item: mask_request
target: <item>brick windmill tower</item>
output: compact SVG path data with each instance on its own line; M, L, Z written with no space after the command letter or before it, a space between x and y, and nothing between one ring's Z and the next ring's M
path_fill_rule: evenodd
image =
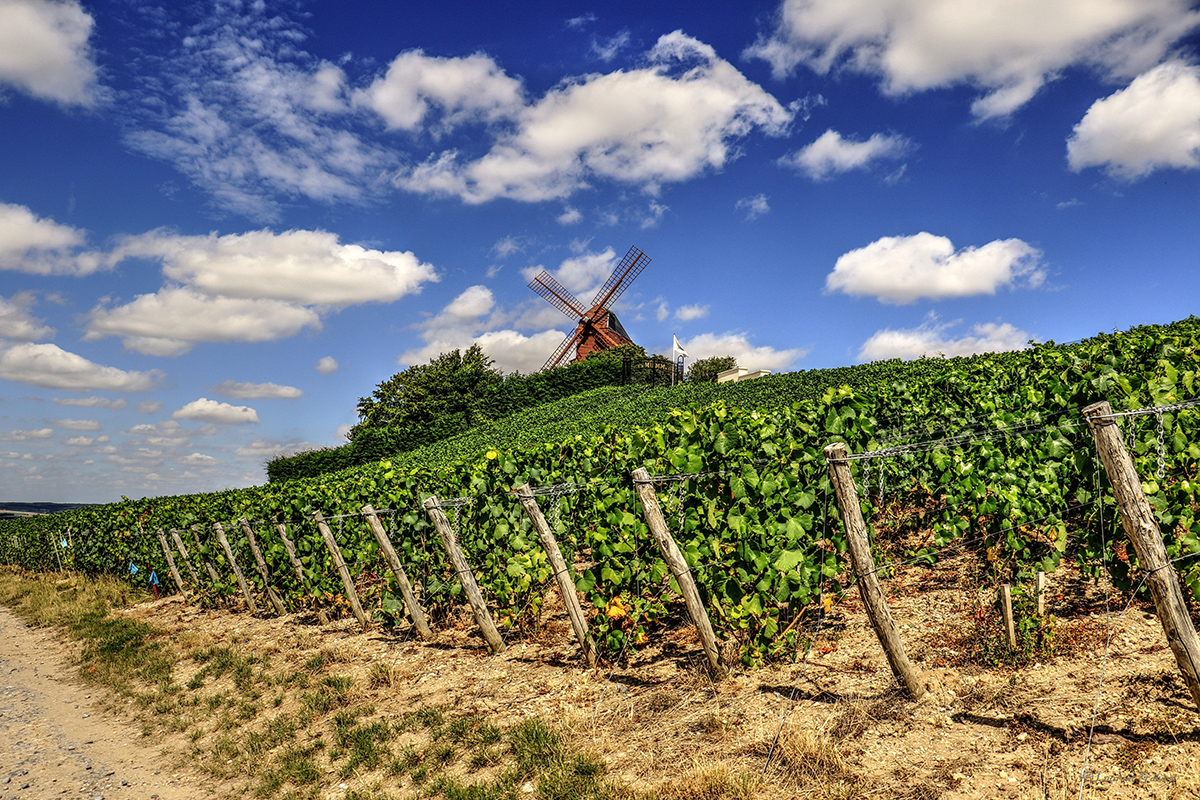
M582 361L591 353L633 343L610 307L651 260L635 246L631 248L596 295L590 307L586 307L568 290L543 270L529 283L529 287L566 315L577 321L576 330L565 339L544 364L542 371L559 367L571 352L575 353L574 362Z

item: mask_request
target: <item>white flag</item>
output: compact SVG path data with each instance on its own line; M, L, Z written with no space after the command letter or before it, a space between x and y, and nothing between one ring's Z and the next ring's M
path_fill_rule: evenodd
M675 354L681 355L684 357L690 357L679 341L676 335L673 334L673 359L679 357L674 355Z

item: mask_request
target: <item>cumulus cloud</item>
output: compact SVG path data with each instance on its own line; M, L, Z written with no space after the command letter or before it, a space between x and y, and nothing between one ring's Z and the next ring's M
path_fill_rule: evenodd
M876 133L864 141L857 141L843 137L839 132L829 129L816 140L800 150L789 154L779 159L781 165L794 168L804 173L814 180L826 180L837 174L853 170L867 169L878 161L899 159L905 156L912 148L911 142L903 136Z
M508 235L500 239L494 244L491 252L499 259L505 259L514 254L523 251L525 246L520 239L512 235Z
M332 357L327 356L319 359L316 363L315 368L319 373L327 375L336 372L339 367L338 361Z
M705 333L681 341L692 360L717 356L734 356L739 366L750 369L769 369L777 371L787 369L808 352L805 348L778 349L764 345L756 346L751 343L747 334L738 332L728 332L721 334Z
M51 427L33 430L13 430L6 432L0 434L0 441L24 442L34 440L48 439L54 437L54 431Z
M110 399L94 395L83 398L51 398L53 403L60 406L90 408L107 408L115 410L121 410L128 407L128 402L124 399Z
M566 226L575 224L581 221L583 215L579 210L568 205L561 214L555 218L559 224Z
M979 119L1007 116L1029 101L1046 82L1073 65L1094 68L1107 78L1131 77L1161 61L1179 39L1195 29L1200 19L1187 0L1037 0L978 0L965 4L951 0L783 0L776 25L745 53L768 61L779 78L803 64L822 74L838 68L879 77L884 91L892 95L965 84L981 90L971 109Z
M98 306L88 313L86 340L95 340L111 335L122 336L125 348L148 355L175 356L188 352L199 342L263 342L293 336L305 327L321 329L320 315L312 309L278 300L242 299L210 296L190 288L168 288L152 294L141 295L128 304L111 308Z
M169 163L212 196L219 205L257 220L279 217L279 198L301 197L320 202L360 202L375 193L379 177L396 162L392 152L366 141L346 123L353 110L348 97L347 78L340 67L304 52L301 45L307 34L300 24L264 4L217 4L198 19L192 6L167 7L169 22L156 21L155 30L187 30L187 39L166 49L159 43L143 55L140 73L155 78L141 83L145 101L132 108L126 139L133 148Z
M920 298L941 299L995 293L1000 287L1039 286L1045 278L1040 251L1019 239L996 240L981 247L967 247L956 251L949 238L923 232L912 236L884 237L862 248L850 251L839 258L826 280L826 291L862 296L873 296L884 303L905 304Z
M674 313L676 319L682 321L689 321L703 318L709 315L710 305L685 305L677 308Z
M226 380L214 386L213 391L221 395L236 399L296 399L305 395L301 389L295 387L270 383L237 382L232 380Z
M760 193L756 195L739 199L735 204L735 208L746 212L745 220L750 221L764 215L770 211L768 200L765 194Z
M220 460L212 456L196 452L194 452L178 459L178 463L190 466L216 466L222 464Z
M617 255L611 246L599 252L584 249L575 256L563 260L556 269L548 270L552 277L572 292L585 295L599 288L611 274L618 262ZM531 266L522 271L527 280L531 280L544 268L540 266Z
M272 439L257 438L238 448L234 451L237 456L258 461L270 459L280 455L289 455L308 450L319 449L321 445L305 441L294 441L282 443Z
M931 315L918 327L906 329L884 329L876 332L864 344L858 354L858 360L865 361L897 358L910 359L926 356L944 355L950 357L989 352L1001 352L1023 349L1033 337L1028 333L1008 323L983 323L972 326L970 334L957 338L948 334L962 322L939 323L935 315Z
M228 424L242 424L259 423L258 415L254 409L244 406L237 406L204 398L200 398L187 404L173 413L172 418L176 420L184 420L210 423L219 425Z
M758 128L769 135L784 135L793 113L716 54L712 47L678 31L662 36L646 57L646 67L568 80L513 113L512 126L500 133L489 153L473 161L464 161L456 150L446 150L396 175L400 187L419 193L458 197L471 204L504 197L530 202L564 198L598 178L634 185L652 193L662 184L690 179L706 170L722 168L735 154L734 142Z
M1158 169L1194 169L1200 166L1200 67L1169 61L1137 77L1127 87L1093 103L1067 141L1068 164L1074 172L1089 167L1102 167L1115 176L1130 180L1141 178Z
M101 426L98 420L61 419L48 421L53 426L62 429L80 432L95 431L99 431Z
M67 105L93 106L98 99L97 69L88 43L94 24L93 18L74 0L7 0L0 4L0 82L37 98Z
M79 250L87 239L82 231L38 216L25 206L0 202L0 269L10 270L39 275L64 274L88 274L100 266L98 259L90 254L79 254Z
M354 244L342 244L336 234L318 230L291 230L280 233L260 229L242 234L183 236L157 231L127 239L116 248L108 260L113 264L130 257L160 259L165 277L211 295L244 299L273 299L308 305L327 305L340 307L370 302L390 302L420 290L422 284L439 278L433 265L421 262L412 252L370 250Z
M8 299L0 297L0 339L26 342L54 336L54 329L33 317L29 310L30 296L23 293Z
M472 122L492 122L513 117L525 105L522 82L507 75L490 57L481 53L455 58L428 56L420 49L403 52L390 63L386 73L365 89L355 94L355 102L372 110L383 119L388 128L409 131L433 127L445 131Z
M158 292L139 296L129 303L111 308L100 304L89 313L86 338L92 340L112 335L124 337L125 347L144 354L170 356L186 353L198 342L262 342L293 336L305 327L320 329L321 315L336 307L372 302L390 302L420 290L423 283L440 279L434 268L409 252L370 250L357 245L341 244L336 235L322 231L292 230L281 233L264 230L241 234L184 236L157 231L125 239L104 259L114 265L131 258L159 260L169 284Z
M162 402L157 400L145 400L137 404L136 409L139 413L150 414L157 413L163 406Z
M155 387L162 375L158 370L140 371L127 371L112 367L102 366L52 344L35 344L25 343L15 345L0 351L0 378L46 388L85 392L98 390L117 391L147 391Z

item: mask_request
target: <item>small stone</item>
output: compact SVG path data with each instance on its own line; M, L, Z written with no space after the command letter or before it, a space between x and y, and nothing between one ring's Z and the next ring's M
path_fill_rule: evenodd
M344 790L349 788L347 783L342 783L338 785L338 789Z
M90 715L88 713L84 713L82 716L82 718L88 718Z

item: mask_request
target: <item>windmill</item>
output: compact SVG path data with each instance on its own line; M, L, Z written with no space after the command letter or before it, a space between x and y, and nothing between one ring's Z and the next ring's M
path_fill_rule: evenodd
M575 351L574 362L582 361L594 352L633 343L616 316L609 308L651 260L636 247L631 247L592 301L590 308L586 307L569 291L544 270L527 285L552 305L577 322L577 327L552 354L542 367L543 372L558 367L570 352Z

